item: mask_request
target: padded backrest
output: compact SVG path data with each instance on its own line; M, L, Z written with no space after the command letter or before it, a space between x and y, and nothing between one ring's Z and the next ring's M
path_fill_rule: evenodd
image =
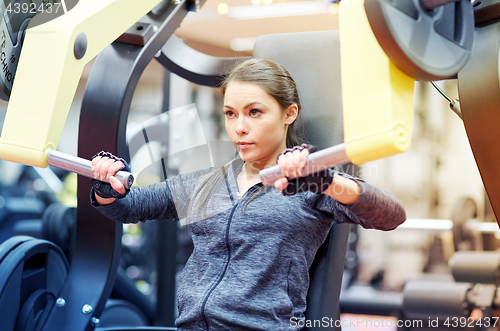
M283 65L290 73L297 84L302 104L301 116L304 121L305 135L308 142L322 149L344 142L343 137L342 105L340 67L340 48L338 31L311 32L267 35L257 38L252 57L271 59ZM307 299L308 308L305 315L307 320L320 320L325 317L335 320L339 318L338 313L338 303L342 279L347 241L350 225L346 224L334 224L325 242L318 251L309 273L311 281ZM336 328L312 327L307 331L332 330Z

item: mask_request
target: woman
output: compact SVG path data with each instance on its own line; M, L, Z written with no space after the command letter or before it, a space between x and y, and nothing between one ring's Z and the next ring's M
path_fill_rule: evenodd
M105 153L98 154L92 162L96 178L91 195L92 204L108 217L123 222L137 222L152 219L186 219L192 235L194 250L178 280L177 298L179 314L176 324L180 330L298 330L303 323L309 280L308 272L317 250L324 241L333 223L355 223L367 228L393 230L407 218L401 202L391 194L371 186L360 179L328 169L296 180L287 180L300 176L310 149L310 145L301 145L294 128L301 106L295 83L286 69L271 60L250 59L238 65L222 84L226 131L239 156L220 168L211 168L169 178L165 182L127 192L113 175L125 166L118 158ZM272 187L264 187L260 181L259 171L277 164L286 178L279 179ZM99 182L108 177L111 185Z

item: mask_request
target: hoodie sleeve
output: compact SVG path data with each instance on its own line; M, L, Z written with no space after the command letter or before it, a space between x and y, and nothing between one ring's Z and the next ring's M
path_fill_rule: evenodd
M361 225L364 229L375 229L387 231L395 229L406 220L406 213L402 202L391 193L384 191L369 184L363 180L344 173L338 173L343 177L348 178L357 182L360 188L360 195L359 199L356 203L348 205L343 204L325 194L319 194L314 207L328 217L333 218L336 223L352 223Z
M95 199L93 188L90 195L91 204L103 214L110 219L124 223L136 223L156 219L173 219L178 220L186 217L187 212L187 208L194 191L199 184L205 174L214 169L210 168L185 174L174 176L161 183L154 184L144 187L132 189L127 196L122 199L117 199L113 203L106 205L99 205Z

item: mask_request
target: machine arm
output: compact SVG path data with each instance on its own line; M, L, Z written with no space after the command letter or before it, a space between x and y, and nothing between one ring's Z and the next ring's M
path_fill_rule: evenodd
M51 21L27 30L16 74L16 80L11 93L0 141L0 159L41 167L47 167L47 151L56 148L84 66L89 62L102 50L159 3L161 0L87 0L80 2L69 12Z

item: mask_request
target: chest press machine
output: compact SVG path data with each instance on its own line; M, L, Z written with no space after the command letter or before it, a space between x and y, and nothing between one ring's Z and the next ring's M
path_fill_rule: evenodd
M271 58L285 65L297 81L308 121L305 133L311 142L324 149L309 157L308 165L323 164L333 166L350 162L359 164L405 151L410 146L413 111L413 84L415 79L428 80L454 77L468 61L472 44L472 8L469 1L414 1L404 5L381 0L344 0L340 6L340 32L324 32L262 37L257 41L254 56ZM96 151L104 149L128 159L125 130L132 95L142 72L154 57L170 71L198 84L217 86L221 76L239 59L211 57L189 48L172 34L188 11L198 9L204 2L144 0L83 0L62 16L26 30L12 91L2 82L9 104L0 142L0 158L29 165L44 167L51 163L51 154L61 157L58 166L65 167L65 156L54 153L84 65L98 54L86 87L80 118L78 155L88 160ZM0 245L0 308L4 330L92 330L96 327L115 278L118 265L122 230L121 225L107 220L88 204L89 179L78 177L77 235L73 259L70 266L59 248L50 242L27 237L13 237ZM310 273L311 281L306 315L308 319L338 318L338 299L349 226L335 224L325 243L320 249ZM272 184L280 175L275 167L261 174L263 183ZM425 57L444 50L454 49L440 57ZM484 1L483 7L498 8L495 2ZM489 193L494 187L485 181ZM493 207L500 202L492 199Z

